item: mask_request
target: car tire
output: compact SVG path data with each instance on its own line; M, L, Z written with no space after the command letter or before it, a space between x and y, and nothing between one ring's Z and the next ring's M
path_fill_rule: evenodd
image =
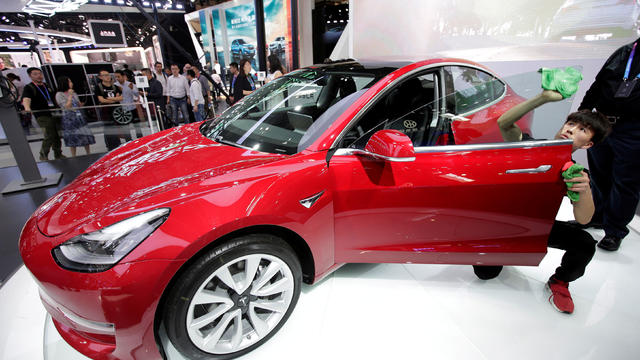
M267 234L255 234L240 237L204 253L182 273L168 293L163 311L163 321L168 337L177 350L190 359L231 359L249 352L261 345L274 335L287 320L294 308L299 297L302 280L301 266L295 252L283 239Z
M127 111L126 111L121 107L117 107L113 109L112 113L112 117L115 123L119 125L126 125L132 122L133 120L133 116L131 112Z
M499 275L503 268L503 266L495 266L477 265L473 265L474 271L474 272L479 279L483 280L487 280L495 278Z

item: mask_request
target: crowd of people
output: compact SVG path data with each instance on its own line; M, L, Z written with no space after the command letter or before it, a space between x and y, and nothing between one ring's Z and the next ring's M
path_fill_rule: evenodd
M256 89L255 73L249 60L244 59L239 63L230 63L228 79L221 75L221 65L216 61L209 80L201 71L200 67L187 63L181 68L177 63L166 66L159 62L155 63L153 69L144 68L137 74L126 65L112 73L107 68L98 72L94 88L96 112L101 120L120 125L145 119L142 96L155 105L164 115L163 128L178 126L181 121L185 123L201 121L213 115L223 99L231 106ZM58 88L55 92L51 85L45 82L43 72L38 68L31 67L27 71L30 81L26 86L16 74L8 74L8 78L14 86L16 100L20 99L17 105L21 111L21 122L25 133L29 134L33 118L44 132L42 146L38 156L41 161L48 160L51 149L55 159L63 158L62 143L70 149L71 156L77 156L77 147L82 147L88 155L91 145L97 142L89 127L85 112L81 109L85 104L74 90L74 84L68 76L62 76L57 79ZM104 131L105 144L108 150L114 149L123 142L133 140L128 127L114 127ZM285 71L276 55L269 55L267 62L269 73L267 82L283 75ZM148 82L148 87L138 89L135 84L135 75L144 75ZM135 126L137 138L142 136L140 128ZM155 114L156 108L150 106L150 112Z

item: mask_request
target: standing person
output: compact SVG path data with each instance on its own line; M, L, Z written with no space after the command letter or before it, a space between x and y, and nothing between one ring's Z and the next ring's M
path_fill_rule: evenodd
M122 94L122 106L125 111L131 114L132 118L137 119L138 117L135 111L136 107L135 103L138 91L134 84L129 80L129 76L125 70L116 70L115 74L116 80L116 85L120 87Z
M9 80L16 90L16 99L17 99L21 98L24 89L24 85L22 82L20 77L12 73L7 73L7 79Z
M26 70L32 82L24 87L23 96L23 105L26 112L36 111L34 114L37 122L44 131L44 137L39 155L39 158L42 162L48 160L49 149L53 149L55 159L65 158L61 149L61 140L59 135L60 125L60 119L53 116L49 110L56 108L54 100L55 94L49 85L43 82L44 78L41 69L32 67Z
M196 75L195 70L191 69L187 71L186 76L189 81L190 85L190 97L196 122L202 121L206 116L204 108L204 98L202 94L201 83L196 79Z
M579 227L568 222L555 221L551 229L548 240L549 247L565 250L560 265L549 279L545 287L550 293L549 301L556 310L566 313L572 313L574 309L574 304L568 288L570 283L583 275L595 252L595 241L590 234ZM595 144L600 143L606 136L610 129L608 121L601 113L583 110L569 114L564 124L556 134L554 139L569 139L573 141L572 151L591 148ZM513 142L533 139L527 134L523 134L521 130L516 123L520 118L537 107L549 102L562 100L563 96L556 91L546 90L537 96L515 106L507 111L497 120L503 139L508 142ZM563 180L567 183L574 183L567 190L579 193L579 199L572 202L574 217L579 224L585 224L589 222L594 212L594 207L588 174L582 171L578 177ZM478 276L495 271L499 272L502 267L490 266L473 267Z
M11 83L14 89L15 101L16 106L19 112L20 119L21 125L23 129L25 135L30 135L30 129L32 126L32 116L30 113L26 113L22 104L20 100L23 94L24 89L24 85L21 80L20 77L12 73L8 73L7 78Z
M267 68L269 71L266 82L268 82L280 77L284 75L284 69L280 61L279 57L274 54L268 56L267 61Z
M246 59L242 59L239 65L239 73L235 81L233 92L234 104L241 100L245 96L251 94L255 89L255 84L251 75L251 63Z
M214 65L214 72L220 75L221 77L222 86L226 88L226 84L225 75L222 71L220 64L219 64L218 60L215 60Z
M183 67L183 71L182 76L185 76L186 78L187 71L192 69L192 65L191 64L187 62Z
M84 147L86 154L90 154L90 145L95 143L95 138L91 132L81 111L76 108L85 105L80 101L78 96L73 89L73 84L70 78L66 76L61 76L56 80L59 86L56 95L56 101L63 110L63 114L61 123L65 145L70 148L72 158L76 156L76 148L82 146Z
M229 66L230 82L229 80L230 84L229 93L231 97L231 103L233 103L233 93L235 85L235 82L239 73L238 69L238 65L236 62L232 62Z
M224 95L228 102L229 98L229 95L225 90L223 86L222 77L216 73L215 69L213 73L211 76L214 81L213 85L216 92L216 102L217 104L217 99L220 95Z
M104 139L108 150L110 151L118 147L121 143L121 138L126 142L132 140L128 128L124 129L120 126L116 126L111 128L108 126L113 124L113 112L116 107L123 99L122 93L121 89L114 84L112 76L107 70L101 70L99 73L100 82L96 86L95 92L98 102L101 106L101 118L105 121L104 134Z
M194 70L196 80L200 82L201 87L202 95L204 99L204 104L203 102L205 114L208 114L209 107L211 95L211 89L209 81L201 74L199 66L192 67L193 72ZM197 119L196 117L196 121L198 121ZM195 116L195 110L194 113ZM193 97L192 100L193 102Z
M171 68L172 74L167 81L167 87L168 87L166 103L171 105L172 118L173 126L179 126L178 109L179 109L185 122L189 122L189 118L187 106L189 91L189 84L186 78L180 75L178 65L172 63Z
M151 107L151 113L154 114L156 110L155 105L163 106L165 97L163 95L163 88L161 83L156 77L154 78L152 71L148 68L142 68L142 74L147 78L149 86L139 90L140 95L145 95ZM157 113L156 116L157 120L160 121L157 117Z
M163 91L162 95L166 97L167 95L167 81L168 77L163 71L163 67L161 63L160 62L156 62L154 66L155 68L154 76L157 81L161 84ZM165 103L164 102L160 102L155 104L161 106L161 110L165 111L164 107ZM144 73L144 68L143 71Z
M629 232L627 226L634 217L640 197L640 49L639 40L621 47L611 55L597 75L594 82L586 93L579 109L596 109L605 114L613 125L611 135L602 143L589 149L587 153L589 166L593 179L596 210L591 226L602 226L606 234L597 245L603 250L617 251L623 239Z

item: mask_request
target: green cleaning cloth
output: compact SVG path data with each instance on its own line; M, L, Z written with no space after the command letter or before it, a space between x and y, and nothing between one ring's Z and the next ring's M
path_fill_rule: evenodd
M572 162L568 162L563 168L562 177L565 179L571 179L576 177L581 176L581 172L584 170L584 166ZM568 190L567 195L572 202L577 202L579 199L579 193L572 191ZM570 182L566 183L568 189L576 183Z
M565 99L571 96L578 91L578 84L583 78L583 77L580 71L572 67L568 67L564 69L558 68L550 69L552 68L541 68L540 71L542 74L542 88L546 90L553 90L559 92Z

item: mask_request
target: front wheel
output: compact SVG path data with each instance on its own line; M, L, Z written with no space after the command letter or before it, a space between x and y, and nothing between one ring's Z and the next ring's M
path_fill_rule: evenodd
M207 252L185 270L168 294L163 316L164 324L169 338L175 347L188 359L231 359L246 353L259 346L273 336L286 321L297 303L301 286L301 266L294 252L286 242L274 236L264 234L243 236Z

